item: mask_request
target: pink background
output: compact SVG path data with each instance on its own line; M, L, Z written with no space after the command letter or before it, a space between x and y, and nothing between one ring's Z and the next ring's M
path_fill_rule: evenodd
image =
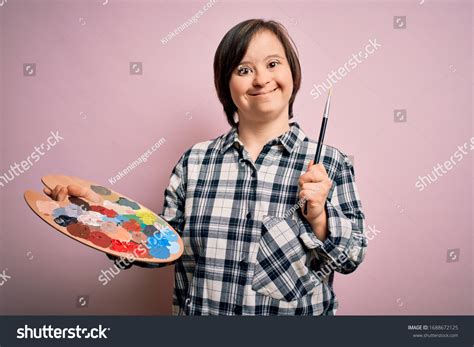
M355 157L356 178L368 224L381 232L370 242L365 262L352 275L335 275L335 290L340 302L339 315L472 315L472 233L473 228L472 151L449 172L421 192L414 185L420 175L428 175L436 164L444 162L472 136L472 3L468 1L441 1L365 2L360 1L270 2L217 1L199 20L164 45L159 40L195 14L207 2L117 1L41 1L9 0L0 7L1 70L0 175L26 157L56 129L64 139L31 168L0 190L0 271L12 277L0 287L0 314L171 314L172 268L158 269L135 268L122 272L105 287L98 281L98 274L112 265L105 255L76 243L46 225L30 211L23 199L25 189L41 190L40 176L58 172L82 177L104 184L162 137L167 142L145 162L115 184L113 189L132 197L156 212L162 212L163 196L172 169L181 154L194 143L220 136L229 129L214 89L212 65L214 52L223 35L238 22L251 18L275 19L286 25L298 48L303 71L303 83L294 106L296 119L310 138L317 138L325 98L313 99L309 91L374 39L382 46L335 85L326 142ZM407 123L394 123L393 109L407 109ZM393 16L407 16L407 29L393 29ZM129 75L129 62L143 62L143 75ZM36 63L36 77L23 77L23 63ZM461 249L456 262L447 262L447 249ZM76 301L81 295L89 296L88 307L77 308Z

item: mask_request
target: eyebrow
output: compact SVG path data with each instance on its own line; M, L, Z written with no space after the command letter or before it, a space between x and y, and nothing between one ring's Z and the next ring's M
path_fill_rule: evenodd
M266 60L270 58L277 58L284 59L284 58L277 54L273 54L268 56L263 60ZM248 64L250 63L251 65L251 62L247 61L242 61L238 64Z

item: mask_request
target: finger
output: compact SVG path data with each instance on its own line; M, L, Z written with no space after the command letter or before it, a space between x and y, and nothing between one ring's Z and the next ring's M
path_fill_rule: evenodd
M83 197L93 202L94 202L98 203L102 201L102 198L97 194L90 189L88 188L76 185L70 185L67 187L70 195L81 197Z
M52 194L52 190L46 187L42 189L44 190L43 191L46 195L51 196Z
M68 185L67 188L69 193L74 196L81 197L86 197L87 193L87 189L84 187L76 185Z
M319 207L323 205L323 200L322 196L318 193L314 193L313 191L309 190L302 190L299 194L299 198L307 203L309 209L310 208L315 208Z
M323 182L327 180L329 181L329 179L326 173L318 170L313 170L307 172L300 176L299 181L299 183L298 181L300 188L303 184L312 182L315 183L319 182Z
M326 196L320 187L317 188L319 189L302 189L299 194L300 197L306 201L322 201Z
M61 185L57 185L53 190L52 194L52 198L55 200L58 200L58 195L62 187Z
M58 201L63 201L67 196L68 191L66 187L62 186L58 194Z
M310 171L311 166L314 164L314 160L310 160L309 165L308 163L307 171Z
M57 201L58 200L58 196L61 188L61 186L57 185L59 186L56 186L53 190L52 194L52 198Z
M319 163L315 165L312 165L309 169L310 172L316 171L321 172L327 175L327 172L325 166L321 163Z
M315 192L319 192L324 190L325 186L321 183L316 183L310 182L312 183L304 183L301 188L301 190L309 190L315 193Z
M324 180L317 182L311 182L305 183L299 187L300 190L307 189L314 190L327 193L331 188L332 186L332 181L328 179L324 179Z

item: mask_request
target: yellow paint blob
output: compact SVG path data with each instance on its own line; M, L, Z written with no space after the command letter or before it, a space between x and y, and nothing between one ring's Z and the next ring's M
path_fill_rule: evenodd
M137 210L135 214L142 220L144 224L149 225L153 225L153 223L157 220L157 216L152 212L146 209L145 209L141 208L143 209Z

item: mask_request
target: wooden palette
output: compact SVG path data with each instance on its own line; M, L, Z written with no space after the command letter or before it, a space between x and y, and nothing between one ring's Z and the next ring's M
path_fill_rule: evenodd
M30 208L43 220L62 233L81 243L98 250L112 255L149 263L168 263L177 259L183 254L183 242L175 230L163 219L148 209L125 196L107 188L77 177L58 175L49 175L42 178L42 182L51 190L58 185L67 186L72 184L90 188L104 200L98 204L81 197L73 197L69 196L63 201L55 201L45 194L29 190L25 192L24 197Z

